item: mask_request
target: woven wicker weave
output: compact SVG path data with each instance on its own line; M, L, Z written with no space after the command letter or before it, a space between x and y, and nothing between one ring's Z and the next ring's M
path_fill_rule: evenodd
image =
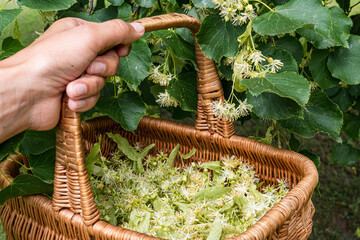
M7 239L82 239L159 239L147 235L115 226L99 220L100 214L95 204L85 166L85 156L101 134L103 136L102 147L102 152L105 157L114 150L117 145L105 136L106 131L119 133L133 143L140 142L144 145L156 143L155 151L170 152L179 142L181 145L180 152L185 153L196 147L196 154L185 163L215 161L226 155L234 155L254 166L260 179L267 184L277 184L277 179L287 178L291 189L288 194L256 223L244 233L230 239L307 239L311 232L314 209L311 199L311 195L318 181L318 173L312 161L301 155L290 151L278 149L252 140L234 135L233 123L219 120L212 115L209 106L213 100L223 99L223 93L218 74L213 61L205 57L195 42L195 47L198 70L198 105L196 123L195 127L169 121L144 117L140 122L136 131L132 133L123 130L119 124L106 117L95 119L81 123L80 114L70 111L67 107L67 96L63 98L62 110L59 124L57 130L56 162L55 169L54 192L52 200L47 197L39 195L18 198L9 200L1 207L0 216L7 235ZM188 27L194 35L200 29L200 22L196 19L182 14L170 14L138 20L145 26L146 32L173 27ZM9 158L1 165L1 169L11 181L19 172L19 165ZM0 180L0 187L4 189L9 183L1 175ZM26 158L22 156L12 156L18 161L27 163ZM174 164L181 167L181 163L178 158Z

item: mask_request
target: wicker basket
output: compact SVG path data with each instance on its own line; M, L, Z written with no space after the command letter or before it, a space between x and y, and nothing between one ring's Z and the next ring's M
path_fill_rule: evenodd
M187 163L195 161L199 162L216 161L227 155L234 155L241 158L246 162L254 166L260 179L267 184L277 184L277 179L287 178L291 189L288 194L256 223L244 233L230 239L307 239L311 232L314 209L311 199L311 195L318 181L318 174L316 168L311 160L297 153L272 147L253 140L233 135L235 126L230 122L222 121L213 116L209 106L212 101L223 99L223 93L218 74L213 61L205 57L195 42L198 71L198 105L196 123L195 127L164 120L145 117L141 120L137 129L134 133L124 131L119 124L106 117L95 119L81 123L80 114L70 111L67 107L67 96L63 98L60 122L57 129L56 158L53 200L41 195L22 197L9 200L1 207L0 216L7 235L7 239L111 239L159 239L151 236L115 226L99 220L100 214L94 201L85 165L85 156L97 140L99 135L103 135L102 153L106 156L116 148L115 144L104 134L109 131L119 133L133 143L140 142L144 145L156 143L155 151L163 151L169 153L179 142L181 145L180 152L185 153L196 147L196 154ZM182 14L170 14L138 20L145 26L146 32L173 27L188 27L194 35L200 28L200 22L196 19ZM1 165L1 169L9 179L13 179L19 172L19 165L9 158ZM9 184L1 175L0 180L1 189ZM26 158L22 156L15 156L18 161L26 162ZM180 166L180 161L175 161L176 166Z

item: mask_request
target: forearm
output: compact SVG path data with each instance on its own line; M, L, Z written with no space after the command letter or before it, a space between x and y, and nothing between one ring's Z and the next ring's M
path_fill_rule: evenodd
M15 67L12 63L10 66L9 61L3 60L5 61L0 61L0 143L25 130L29 128L29 114L31 103L30 93L26 91L27 86L26 85L27 83L24 75L22 70L19 66Z

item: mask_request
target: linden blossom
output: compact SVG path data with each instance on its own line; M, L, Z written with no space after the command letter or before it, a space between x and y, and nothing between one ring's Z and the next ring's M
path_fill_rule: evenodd
M104 159L97 163L105 171L99 172L94 171L91 184L96 189L95 198L103 217L102 219L113 224L136 231L167 239L206 239L212 230L221 229L222 236L218 236L217 240L226 238L243 232L257 221L289 191L285 181L280 181L278 186L265 186L261 192L257 190L260 184L253 167L244 163L234 156L228 156L217 162L195 163L185 167L180 171L168 164L168 156L162 152L154 156L145 157L144 165L145 171L141 173L137 172L132 161L119 150L114 153L110 159ZM136 149L141 145L137 144ZM128 145L129 148L136 148Z

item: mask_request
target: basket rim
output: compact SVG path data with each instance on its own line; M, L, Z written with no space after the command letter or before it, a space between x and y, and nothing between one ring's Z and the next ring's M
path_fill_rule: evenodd
M282 154L288 159L291 159L302 175L302 179L295 185L290 190L284 198L283 198L275 205L259 220L242 234L227 239L242 239L243 234L251 236L258 236L262 230L266 225L266 230L270 232L270 236L295 212L301 211L311 199L311 196L318 182L318 173L315 165L310 159L298 153L291 151L274 147L257 141L253 139L249 139L244 137L234 135L226 141L234 141L241 140L245 146L251 146L250 151L266 155L270 153L274 156ZM181 123L173 122L168 120L145 117L138 123L141 128L145 121L149 121L161 128L164 123L169 124L174 124L190 134L208 137L210 133L197 131L194 126L188 125ZM15 157L18 161L25 158L21 155L11 155L0 166L1 169L7 178L12 182L15 176L12 171L20 166L11 159ZM44 195L33 195L31 196L22 197L25 201L38 202L38 206L47 207L52 204L52 200ZM99 124L99 121L114 124L119 124L107 117L100 117L82 122L82 128L85 133L89 130L89 126L93 124ZM90 233L97 229L111 228L115 227L127 231L132 234L139 233L132 230L119 227L100 220L91 227ZM0 189L5 188L9 183L5 180L3 175L0 175ZM212 139L215 141L224 141L224 138L215 134ZM69 214L67 208L60 211L66 211L69 218L69 222L73 221L73 214ZM152 239L160 239L149 235L141 233L141 236L149 237ZM80 217L79 224L83 224ZM262 236L266 238L268 234ZM276 215L276 220L273 219Z

